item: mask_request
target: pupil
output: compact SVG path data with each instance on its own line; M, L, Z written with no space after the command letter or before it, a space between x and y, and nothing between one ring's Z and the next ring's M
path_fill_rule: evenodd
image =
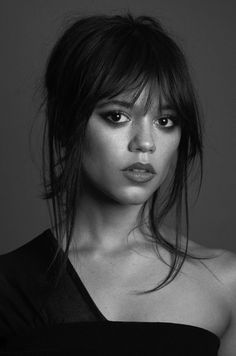
M167 118L161 118L162 122L162 124L165 124L163 125L167 124Z
M113 115L113 119L116 119L114 120L119 121L120 120L120 116L119 118L120 114L118 113L114 113Z

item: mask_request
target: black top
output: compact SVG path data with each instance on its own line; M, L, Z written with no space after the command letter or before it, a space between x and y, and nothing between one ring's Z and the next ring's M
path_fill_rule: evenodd
M167 322L138 322L108 321L99 310L86 289L68 258L66 271L56 288L53 282L58 271L59 264L52 268L50 274L46 273L57 248L58 244L50 229L49 228L29 242L13 251L0 256L0 355L105 355L128 355L193 356L216 356L220 345L219 337L207 329L190 325ZM60 253L65 253L60 249Z

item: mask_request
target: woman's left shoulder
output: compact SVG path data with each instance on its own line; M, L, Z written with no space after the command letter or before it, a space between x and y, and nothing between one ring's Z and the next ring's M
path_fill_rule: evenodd
M227 289L232 290L236 292L236 254L232 251L226 249L214 248L204 248L205 254L209 254L209 255L213 256L213 259L205 260L205 263L207 260L207 264L210 264L219 280L224 284Z
M199 244L192 241L193 251L198 252L196 253L205 257L214 257L209 259L204 260L204 264L211 269L222 283L225 286L226 290L231 290L236 292L236 253L232 251L226 249L220 248L210 248Z
M215 266L217 270L218 275L220 279L224 285L226 289L226 293L229 295L230 299L233 298L232 300L235 311L235 319L236 317L236 254L232 251L224 249L220 249L219 251L218 249L219 255L216 259Z
M236 253L225 249L217 249L217 257L211 266L218 279L220 280L222 284L224 296L230 311L230 319L227 327L221 340L221 343L218 355L221 356L234 356L236 348Z

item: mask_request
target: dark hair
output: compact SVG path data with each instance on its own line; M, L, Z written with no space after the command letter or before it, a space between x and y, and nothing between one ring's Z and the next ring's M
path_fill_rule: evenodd
M138 218L142 226L145 205L149 204L148 224L151 235L146 234L156 243L156 250L158 254L158 243L171 253L172 261L168 275L157 287L139 293L149 293L159 289L172 281L179 272L186 258L201 259L188 253L189 218L188 209L188 179L194 163L198 163L199 179L199 193L202 181L202 130L197 102L186 61L182 51L154 17L147 16L134 17L129 12L125 15L97 15L79 18L69 26L55 45L48 60L44 81L43 105L45 109L46 119L44 129L42 157L43 155L43 182L44 190L41 197L47 201L51 222L52 218L48 201L52 199L53 216L57 239L59 243L53 263L59 253L62 243L62 236L66 232L66 248L61 261L61 269L57 280L65 268L75 219L76 197L83 186L81 171L81 159L83 154L86 125L98 101L116 96L130 90L134 103L148 83L149 93L146 108L150 106L150 99L158 84L160 101L162 95L175 110L180 119L181 135L175 169L168 187L163 193L160 187L154 193L143 205ZM166 240L159 230L161 224L173 208L175 212L175 245ZM181 246L182 215L183 207L185 212L186 230L186 245L184 251ZM46 155L48 159L48 174L46 164ZM48 141L46 145L46 134Z

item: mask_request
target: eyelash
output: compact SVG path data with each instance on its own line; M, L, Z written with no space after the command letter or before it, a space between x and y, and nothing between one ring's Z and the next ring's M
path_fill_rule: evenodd
M111 125L116 126L121 126L123 125L128 121L120 123L118 122L116 123L107 117L116 114L123 115L127 117L127 114L123 113L122 111L116 110L112 111L112 110L101 114L100 114L102 118L109 122ZM157 125L162 129L169 130L174 127L178 125L178 121L177 117L173 115L168 114L160 117L157 121L163 119L167 119L172 121L174 123L170 126L165 126Z

